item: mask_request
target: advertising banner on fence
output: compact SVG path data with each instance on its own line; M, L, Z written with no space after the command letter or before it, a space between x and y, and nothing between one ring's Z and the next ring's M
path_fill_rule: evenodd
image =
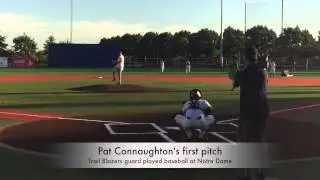
M0 68L7 68L8 66L8 57L0 57Z
M30 68L35 67L35 59L33 57L29 56L16 56L14 57L13 58L13 67L18 68Z
M63 168L261 168L270 167L270 163L273 158L274 152L273 146L268 144L240 144L218 143L72 143L70 144L58 144L53 146L52 151L61 156L57 161L53 162L55 167L56 166Z

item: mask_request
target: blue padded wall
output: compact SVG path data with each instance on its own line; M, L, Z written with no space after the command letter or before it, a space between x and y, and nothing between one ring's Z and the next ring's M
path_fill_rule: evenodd
M108 68L113 66L112 61L117 59L120 51L119 47L115 46L98 44L50 44L49 47L49 52L48 63L49 67L53 67L86 68Z

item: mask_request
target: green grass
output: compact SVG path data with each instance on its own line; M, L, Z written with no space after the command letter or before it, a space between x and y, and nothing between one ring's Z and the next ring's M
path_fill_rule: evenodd
M0 119L0 128L2 128L8 126L13 125L19 122L15 121L7 120L4 120Z
M16 82L10 83L6 82L0 83L0 87L1 103L0 108L19 109L44 112L52 112L74 116L78 116L92 114L121 113L128 112L159 111L168 111L175 112L180 108L180 104L187 99L189 90L193 88L199 88L203 90L204 96L208 98L211 102L215 104L215 109L220 112L233 111L237 111L237 104L239 97L239 91L230 92L230 84L196 83L185 83L154 81L130 81L131 84L136 84L155 87L165 87L172 90L172 92L154 93L124 93L118 94L75 92L67 89L75 87L105 83L111 83L103 80L74 80L72 81L53 81L31 82ZM290 87L276 86L269 89L269 95L272 101L282 101L284 99L320 98L320 88L316 87Z
M107 83L111 83L107 80L72 80L68 81L53 81L31 82L0 82L0 109L20 109L38 112L49 112L61 114L68 116L84 116L92 114L159 112L176 112L180 110L181 103L187 99L189 90L193 88L199 88L203 90L204 96L212 102L216 111L222 113L231 112L236 113L239 109L238 105L239 99L239 91L230 91L231 85L227 84L205 83L185 83L157 81L130 81L130 83L135 84L157 87L165 87L172 90L171 92L155 93L130 93L112 94L102 93L98 94L94 93L75 92L67 89L74 87ZM76 179L70 176L76 176L77 180L84 179L98 179L97 174L101 173L105 177L112 179L128 179L131 175L114 172L110 174L110 170L96 172L92 171L74 171L70 172L54 170L35 171L32 165L36 167L42 166L32 157L2 149L0 147L0 164L1 170L8 169L22 170L25 173L13 175L19 176L21 175L20 179ZM272 104L284 108L291 104L308 99L316 100L320 99L320 87L299 87L273 86L269 88L269 97ZM72 74L108 74L112 71L109 69L61 69L43 68L41 69L1 69L0 75L36 75L51 74L55 75ZM139 179L146 179L150 176L157 174L164 175L166 179L172 179L194 177L202 176L205 179L212 179L213 174L225 174L225 170L222 171L214 170L205 171L185 172L183 175L168 171L164 174L160 171L154 174L147 172L140 174L137 173L133 176ZM140 69L131 69L125 74L143 74L145 75L158 74L159 69L144 69L142 73ZM227 73L217 70L203 69L199 69L192 75L219 75ZM288 168L303 169L299 164L294 167L288 166L283 166L287 171L275 172L282 176L290 174ZM296 76L319 76L320 72L298 72ZM184 74L183 69L173 69L163 74ZM0 120L0 127L10 125L11 121ZM311 121L320 122L320 119L309 119ZM227 173L229 178L233 177L233 173ZM14 166L18 161L21 166ZM25 178L22 178L22 174L27 174ZM0 177L6 177L1 172ZM44 174L51 174L45 178ZM37 175L29 175L33 172ZM296 175L296 177L303 177L300 173L300 176ZM308 119L300 119L306 121Z

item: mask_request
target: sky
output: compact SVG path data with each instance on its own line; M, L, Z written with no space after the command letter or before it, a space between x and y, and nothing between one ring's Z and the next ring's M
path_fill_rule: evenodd
M130 33L139 33L143 34L149 31L162 32L176 32L182 30L186 30L195 32L203 28L208 28L220 33L221 16L220 7L220 0L109 0L73 0L73 43L98 43L102 37L108 37ZM44 41L51 35L55 37L57 41L65 41L70 39L70 30L71 0L0 0L0 21L2 24L0 28L0 35L6 36L8 45L12 45L12 39L17 36L25 33L35 39L39 48L43 48ZM294 27L298 25L302 29L307 29L316 39L320 28L320 24L318 20L320 13L318 9L320 6L320 0L284 0L284 27ZM279 34L281 30L281 0L247 0L247 29L256 25L265 25L272 29ZM239 29L244 30L245 15L244 10L244 4L245 0L223 0L223 28L230 26Z

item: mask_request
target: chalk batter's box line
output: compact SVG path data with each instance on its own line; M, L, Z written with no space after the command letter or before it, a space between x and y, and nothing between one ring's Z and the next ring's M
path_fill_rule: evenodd
M167 141L170 142L176 142L170 138L170 137L166 135L168 132L163 129L155 123L137 123L119 124L114 124L110 123L112 124L105 124L105 126L111 135L159 135ZM135 125L150 125L154 127L159 132L145 132L133 133L135 132L127 133L115 132L112 128L112 126L133 126ZM222 135L221 134L225 133L223 134L230 133L228 134L235 133L237 132L209 132L209 134L210 134L217 137L226 142L233 143L234 143L233 141Z
M226 142L233 144L237 144L235 142L227 138L219 133L215 132L209 132L209 134L211 134L225 141Z
M115 135L141 135L146 134L144 135L149 135L160 134L158 133L164 134L168 133L168 132L164 130L160 127L154 123L136 123L120 124L114 124L110 123L112 124L105 124L105 126L109 132L110 134ZM112 127L113 126L134 126L136 125L150 125L157 131L149 132L138 132L140 133L133 132L127 133L115 132Z
M237 133L237 131L214 131L221 134L233 134ZM172 130L178 130L176 131L180 130L180 127L176 126L167 126L169 127L165 127L165 129Z
M164 139L165 141L170 142L175 142L175 141L165 134L169 133L168 132L161 128L161 127L154 123L134 123L120 124L116 124L110 123L112 124L104 124L107 129L111 135L158 135ZM151 132L133 133L118 133L113 130L111 126L113 125L114 126L134 125L150 125L155 129L159 131L157 132Z
M105 124L105 126L109 132L110 134L115 135L134 135L153 134L157 134L161 133L163 134L167 134L168 132L161 128L161 127L154 123L136 123L120 124L116 124L110 123L112 124ZM154 127L159 132L139 132L132 132L128 133L116 132L113 130L112 126L133 126L136 125L150 125ZM233 134L237 132L235 131L231 131L229 132L216 132L214 133L225 134ZM172 127L166 127L166 129L180 130L180 127L176 126ZM223 124L228 125L232 125L237 127L237 125L232 123L220 123ZM210 133L212 133L211 131Z

